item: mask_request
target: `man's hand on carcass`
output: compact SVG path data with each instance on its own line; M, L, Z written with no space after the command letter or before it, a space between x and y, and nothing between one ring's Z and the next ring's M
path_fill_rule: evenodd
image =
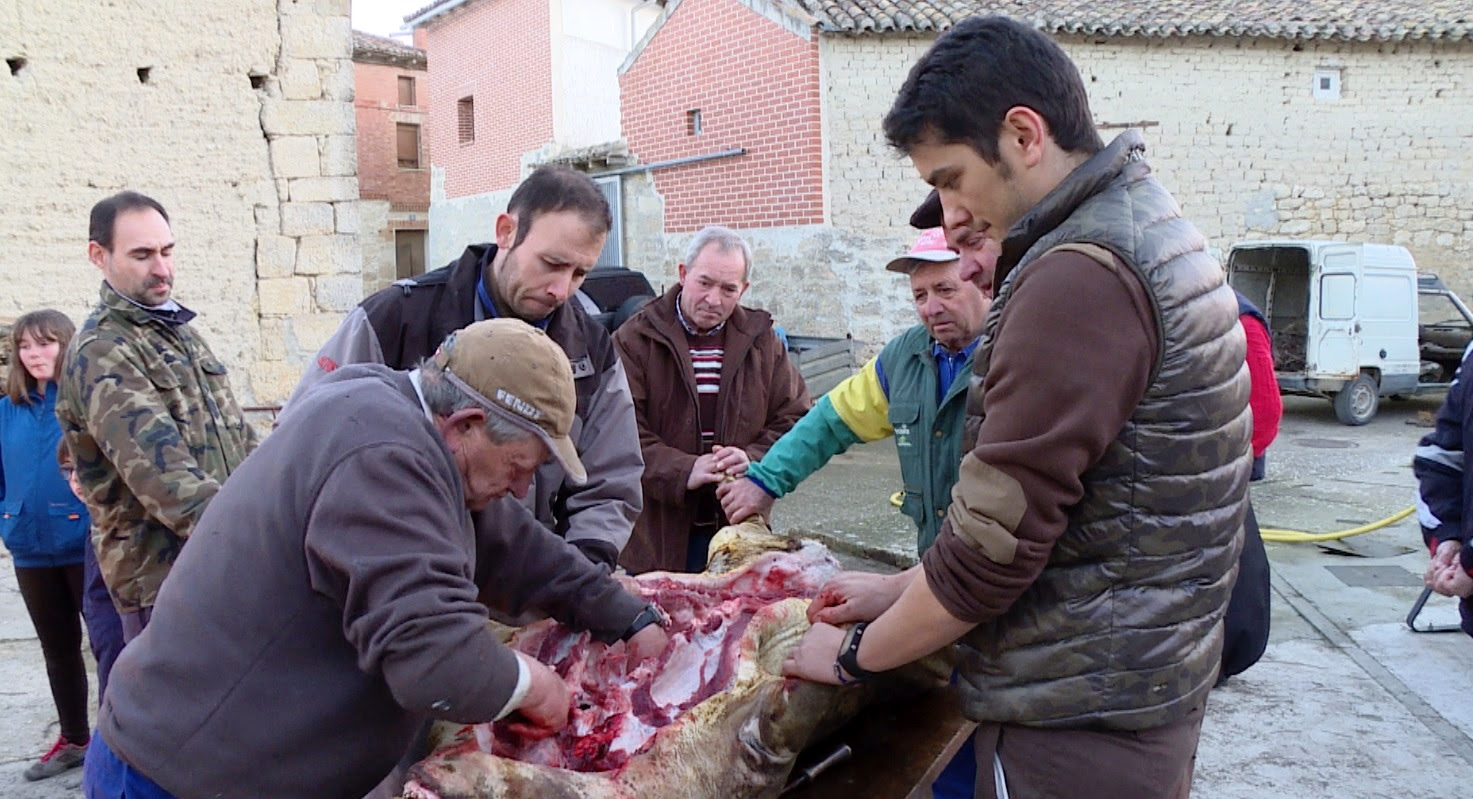
M749 462L749 456L742 448L734 446L723 446L719 445L713 448L713 454L715 458L715 468L721 472L724 477L739 478L745 475Z
M735 525L754 515L769 519L775 499L749 478L742 478L720 485L717 489L717 495L726 516Z
M629 665L632 666L646 659L659 656L665 649L668 644L668 636L664 628L659 624L650 624L633 635L626 643Z
M516 711L534 727L550 730L555 732L563 729L567 725L571 704L570 692L563 679L547 666L521 652L516 652L517 656L529 670L530 687Z
M885 575L863 572L842 572L825 583L810 604L807 613L810 623L843 624L874 620L896 602L920 567L915 567L908 571L893 575Z
M835 669L840 647L844 644L845 631L832 625L820 623L813 625L798 644L783 661L783 675L831 685L840 685Z
M1440 542L1433 552L1428 564L1424 572L1424 586L1433 587L1440 572L1458 562L1458 557L1463 544L1458 540L1446 540Z
M687 482L687 490L694 490L708 484L719 483L724 479L725 474L717 465L717 453L713 452L698 456L694 463Z

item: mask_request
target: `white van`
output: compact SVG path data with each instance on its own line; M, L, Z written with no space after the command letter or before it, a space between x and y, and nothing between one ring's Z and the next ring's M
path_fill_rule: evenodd
M1227 266L1230 284L1260 308L1269 322L1277 378L1281 392L1332 398L1339 421L1351 425L1365 424L1375 415L1380 397L1399 397L1446 388L1469 340L1473 340L1473 313L1433 275L1418 276L1413 258L1406 248L1394 245L1295 240L1241 242L1230 249Z

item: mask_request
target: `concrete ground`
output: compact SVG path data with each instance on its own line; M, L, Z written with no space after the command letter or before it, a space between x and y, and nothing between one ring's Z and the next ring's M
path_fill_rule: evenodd
M1214 691L1203 733L1194 795L1200 799L1450 797L1464 795L1473 778L1473 705L1466 688L1473 665L1473 640L1460 633L1418 634L1402 622L1420 592L1420 575L1427 559L1413 518L1330 547L1311 544L1268 544L1274 577L1273 631L1268 651L1258 665ZM1262 526L1321 532L1340 530L1382 519L1411 504L1415 488L1409 467L1412 450L1425 429L1414 423L1436 411L1440 397L1386 403L1371 424L1356 429L1337 424L1328 401L1288 398L1281 433L1270 453L1269 480L1254 484L1254 500ZM881 441L841 455L776 508L775 524L903 561L914 547L914 529L886 500L900 486L891 444ZM43 783L25 784L19 775L58 733L39 650L16 589L8 558L0 561L0 797L70 798L80 796L78 771ZM1419 626L1456 623L1456 609L1449 601L1435 597L1418 619Z

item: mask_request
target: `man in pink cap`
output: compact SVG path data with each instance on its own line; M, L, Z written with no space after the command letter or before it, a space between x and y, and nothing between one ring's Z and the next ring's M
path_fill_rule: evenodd
M902 511L918 525L918 553L923 553L935 539L957 475L967 381L955 379L971 372L971 360L990 302L976 283L962 279L963 270L978 271L973 258L995 259L995 249L969 250L964 256L949 248L941 227L924 231L908 253L887 263L886 270L907 275L920 323L894 338L856 374L829 392L757 462L749 465L745 478L724 485L717 491L727 515L734 523L756 513L767 517L776 498L784 496L836 454L859 442L894 436L904 484Z

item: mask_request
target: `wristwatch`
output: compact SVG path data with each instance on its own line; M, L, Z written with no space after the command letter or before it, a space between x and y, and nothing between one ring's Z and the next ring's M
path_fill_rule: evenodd
M645 628L652 624L657 624L662 627L667 625L666 617L654 603L647 603L640 613L636 616L620 639L627 642L631 638Z
M867 621L852 625L840 649L834 667L836 679L843 685L849 685L858 683L876 676L878 672L867 671L859 666L857 659L857 653L864 633L868 625ZM845 679L846 672L852 679Z

